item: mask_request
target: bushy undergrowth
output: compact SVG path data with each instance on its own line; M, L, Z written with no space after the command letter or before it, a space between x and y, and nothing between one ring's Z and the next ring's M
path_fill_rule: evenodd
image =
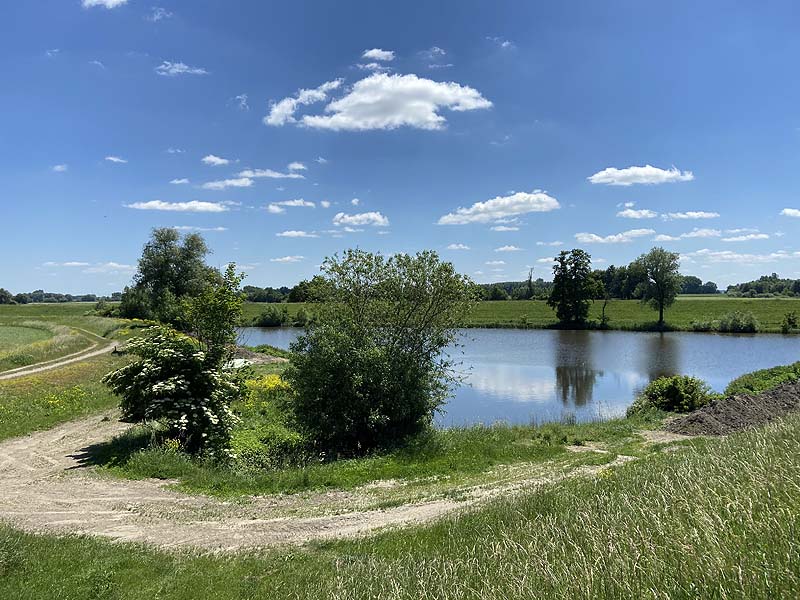
M713 397L710 387L702 380L688 376L677 375L668 377L661 377L649 383L627 410L628 417L650 410L659 410L669 412L690 412L708 403Z
M258 327L274 327L289 326L302 327L308 324L311 320L311 316L303 307L291 314L286 306L279 307L274 305L270 305L262 312L252 319L252 325Z
M749 311L740 311L738 310L727 313L720 318L718 327L718 331L725 333L755 333L759 331L760 325L753 313Z
M724 392L725 396L730 396L738 394L748 394L753 395L773 388L785 383L793 383L800 380L800 361L790 365L780 366L760 370L740 376L729 383Z
M252 347L252 351L270 356L281 358L287 358L287 359L291 357L291 352L268 344L263 344L258 346Z

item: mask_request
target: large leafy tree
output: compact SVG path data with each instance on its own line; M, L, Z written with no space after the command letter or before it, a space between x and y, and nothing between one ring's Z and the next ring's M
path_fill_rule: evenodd
M668 251L661 247L656 247L641 256L633 263L646 274L646 279L638 285L637 292L643 302L648 303L659 312L658 322L659 328L663 327L664 321L664 312L666 308L673 304L681 288L682 277L679 272L679 254Z
M598 295L597 286L597 279L593 277L591 266L591 256L582 249L574 249L569 251L563 251L556 257L553 269L554 276L552 289L548 301L548 305L555 309L557 317L560 322L568 324L584 324L588 316L589 307L593 299Z
M179 323L181 318L181 303L185 298L196 295L211 281L218 280L219 273L205 264L205 258L209 251L203 238L198 234L188 234L182 237L177 230L169 228L158 228L153 230L151 238L144 247L132 287L126 288L122 298L120 309L122 316L156 319L166 323Z
M322 276L314 279L312 294L320 300L315 317L292 348L291 363L285 374L294 391L288 406L298 428L322 451L357 454L378 446L391 445L424 429L444 401L457 377L445 349L457 340L457 329L473 304L474 288L469 279L457 273L451 263L442 262L434 252L423 252L413 256L400 253L389 258L359 250L349 250L342 255L326 259L322 268Z

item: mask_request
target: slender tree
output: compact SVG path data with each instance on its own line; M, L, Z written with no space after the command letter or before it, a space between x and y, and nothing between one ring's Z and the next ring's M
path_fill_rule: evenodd
M681 276L679 272L679 254L667 251L661 247L655 247L647 253L642 255L634 262L646 275L646 279L638 285L637 293L644 302L649 304L659 312L658 324L659 328L663 328L664 322L664 312L675 300L681 288Z
M590 305L596 294L595 280L592 276L591 265L591 256L582 249L574 249L570 251L561 251L556 260L553 269L554 277L552 290L548 300L548 305L555 309L557 317L561 323L582 324L586 322Z

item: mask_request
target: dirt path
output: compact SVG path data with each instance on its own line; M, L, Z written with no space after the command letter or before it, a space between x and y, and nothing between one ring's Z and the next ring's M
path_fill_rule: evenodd
M0 381L4 380L8 380L58 368L72 363L84 360L106 353L111 352L116 346L113 342L99 348L100 343L98 342L81 351L59 358L7 371L0 373Z
M435 499L379 510L353 510L383 485L393 485L397 482L377 482L354 491L267 496L228 501L202 496L189 496L167 489L168 482L150 480L132 481L102 477L85 467L88 447L108 440L128 427L107 414L61 425L53 429L0 443L0 519L26 530L53 533L71 532L109 537L117 540L143 542L162 547L193 547L208 550L234 550L363 534L381 527L424 522L487 499L554 482L565 477L586 476L633 459L622 455L606 466L582 466L565 472L549 470L543 465L510 465L515 475L499 485L473 487L463 491L459 499ZM301 506L300 514L310 506L320 506L320 516L285 516ZM324 514L338 505L340 513Z

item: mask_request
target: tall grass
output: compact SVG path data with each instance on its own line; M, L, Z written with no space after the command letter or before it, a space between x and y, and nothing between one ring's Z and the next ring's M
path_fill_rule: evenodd
M200 555L189 552L163 553L141 547L84 538L35 536L0 527L0 597L35 599L127 598L214 599L254 598L409 599L650 599L709 598L722 599L800 598L800 416L794 415L780 423L720 440L695 442L677 452L659 453L588 479L566 481L525 495L498 500L482 508L423 527L405 529L355 541L341 541L230 556Z
M0 372L57 358L76 352L88 347L92 342L79 332L64 326L42 321L23 321L17 326L46 332L48 336L44 339L39 339L30 343L13 346L8 350L0 352Z

